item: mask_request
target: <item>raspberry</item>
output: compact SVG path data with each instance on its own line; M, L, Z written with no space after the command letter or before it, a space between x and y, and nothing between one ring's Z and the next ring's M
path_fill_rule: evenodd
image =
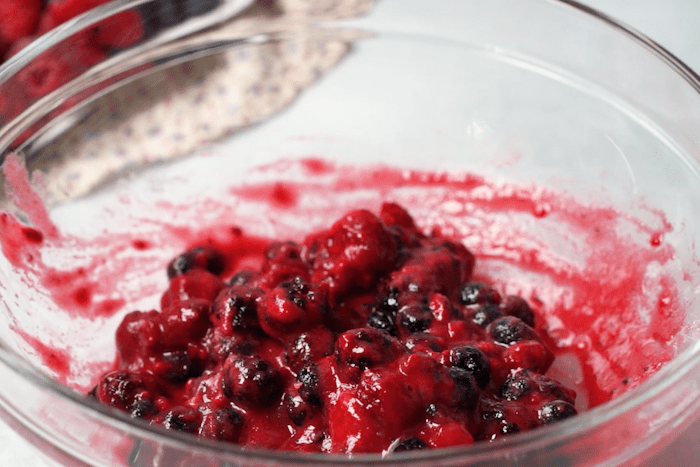
M2 21L0 21L0 44L7 46L27 36L34 34L38 23L42 8L42 0L3 0L0 4L0 17L2 17Z
M129 366L134 364L143 365L144 357L152 353L153 349L160 347L160 344L163 337L162 330L158 323L159 317L159 313L155 311L145 312L135 311L126 315L117 329L116 334L116 341L117 355L120 366Z
M398 257L398 246L395 239L380 220L371 211L359 210L347 214L333 225L327 232L307 238L302 253L308 263L312 266L314 282L328 284L332 296L338 299L348 292L354 290L368 290L379 277L393 268Z
M336 341L335 350L335 354L338 361L347 365L362 369L369 368L392 360L403 352L403 346L393 337L388 332L373 328L358 328L346 332L340 335Z
M203 299L212 302L216 299L219 293L226 285L215 275L202 269L193 269L185 273L177 276L170 281L168 289L161 298L161 309L165 309L178 300Z
M100 5L106 3L111 0L49 0L47 5L45 14L50 16L59 24Z
M167 275L169 279L187 272L193 269L203 269L215 275L219 275L224 271L226 263L225 257L220 251L215 248L207 246L198 246L179 255L170 262L167 267Z
M94 41L96 45L110 49L123 49L134 45L141 41L145 36L145 32L141 17L137 11L131 10L127 10L107 18L97 23L94 27Z
M319 288L308 283L300 277L296 277L291 281L282 283L266 295L262 306L258 306L258 319L263 330L269 335L283 341L321 323L327 313L327 301L326 294Z
M164 309L161 314L157 318L162 330L162 335L160 340L163 346L169 349L181 349L186 347L189 342L195 342L200 340L206 333L209 326L209 314L211 307L211 302L204 299L195 298L187 300L177 300Z
M336 336L327 328L320 326L301 334L291 342L286 345L285 350L285 361L293 371L297 371L306 364L314 362L333 353Z
M438 354L445 350L445 342L442 338L426 332L417 332L412 334L403 342L405 347L413 353L423 353L427 355Z

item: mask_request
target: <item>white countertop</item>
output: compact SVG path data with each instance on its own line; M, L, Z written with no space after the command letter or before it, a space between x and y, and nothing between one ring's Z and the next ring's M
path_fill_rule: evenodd
M608 15L641 32L671 52L693 69L700 71L700 28L697 23L700 18L700 1L696 0L586 0L582 2ZM19 467L47 467L49 464L41 458L34 448L16 434L4 423L0 420L0 465ZM674 465L683 465L683 459L678 462Z

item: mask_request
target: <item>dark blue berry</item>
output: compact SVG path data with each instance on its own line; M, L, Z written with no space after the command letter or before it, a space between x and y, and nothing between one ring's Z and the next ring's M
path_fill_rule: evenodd
M573 405L565 401L558 400L549 403L542 407L539 412L539 417L543 424L548 424L556 422L575 416L577 412Z
M259 325L257 310L259 301L263 294L262 290L257 288L245 285L229 286L219 293L212 306L211 313L212 322L226 331L237 329L257 329Z
M490 303L486 303L482 304L474 305L468 307L464 314L476 324L480 326L485 327L492 322L502 316L500 308L496 304Z
M535 324L535 315L532 309L529 305L526 300L518 296L510 295L505 298L501 305L501 309L503 314L519 318L529 326L534 328Z
M240 434L244 425L244 416L237 410L230 407L226 407L217 410L213 413L207 415L201 426L200 435L213 439L230 442L236 442L240 439Z
M177 384L185 382L191 377L198 376L198 370L201 370L200 366L194 363L185 351L177 351L173 352L166 352L161 355L156 365L157 370L160 377L171 383Z
M189 407L177 406L168 411L163 417L162 424L165 428L188 433L198 433L202 420L202 414L197 410Z
M287 394L284 399L285 408L290 419L296 426L302 426L311 412L311 408L307 402L301 396L297 395L294 396Z
M480 394L478 386L472 373L461 368L455 367L451 367L449 370L449 374L455 384L455 397L458 404L469 409L473 408Z
M472 305L489 303L498 305L501 301L501 296L494 288L487 284L477 281L471 281L461 285L459 293L459 302L465 305Z
M278 371L257 355L251 356L240 356L227 359L221 383L224 395L233 400L245 402L262 407L268 406L277 400L282 392L282 381Z
M518 399L530 393L535 385L530 375L529 371L522 371L510 377L501 385L500 392L500 396L505 399L513 401Z
M424 449L428 446L424 441L419 438L415 437L409 437L399 441L399 442L394 449L394 452L400 452L407 451L420 450Z
M370 368L376 365L390 361L402 351L403 347L398 340L385 331L373 328L368 327L364 328L358 328L344 332L336 339L335 352L336 358L339 362L362 369Z
M489 324L487 330L496 343L511 345L522 340L536 340L537 336L533 329L518 318L511 316L505 316Z
M463 345L453 348L450 352L450 358L452 366L464 369L472 374L480 388L484 389L488 384L490 380L491 370L488 358L482 351L475 347L467 345Z
M396 320L397 326L400 330L404 330L410 333L421 332L427 330L431 325L433 317L432 312L427 305L419 304L402 306L398 311Z
M224 271L226 263L225 257L218 249L208 246L198 246L181 254L175 258L168 264L167 271L168 278L171 279L176 276L183 274L195 268L204 269L215 275L219 275Z

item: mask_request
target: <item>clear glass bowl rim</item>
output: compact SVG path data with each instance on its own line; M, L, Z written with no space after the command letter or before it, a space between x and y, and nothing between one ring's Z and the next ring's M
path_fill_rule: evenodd
M121 411L102 405L68 388L34 367L22 357L11 350L0 339L0 361L26 380L67 402L78 410L87 413L114 427L144 438L155 440L180 449L213 455L224 455L253 460L280 462L290 465L355 465L369 462L390 465L405 465L409 459L415 461L459 460L467 462L485 454L509 450L524 451L558 445L638 407L674 385L692 371L700 369L700 342L685 350L639 387L608 403L551 426L509 436L497 444L479 443L463 447L445 448L439 450L415 451L384 457L380 454L363 454L354 456L323 454L302 454L293 452L247 449L234 444L218 442L152 426L141 420L132 418ZM0 66L0 84L4 83L41 54L78 31L114 14L147 3L152 0L113 0L66 22L36 40ZM532 0L572 8L576 13L592 17L630 39L670 68L700 94L700 76L665 48L635 29L593 8L573 0ZM22 113L0 130L0 136L24 117Z

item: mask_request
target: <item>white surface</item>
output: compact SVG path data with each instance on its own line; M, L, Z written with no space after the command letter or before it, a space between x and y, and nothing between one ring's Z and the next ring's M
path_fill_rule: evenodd
M693 69L700 70L700 29L697 25L700 19L700 1L696 0L585 0L584 3L608 15L641 32L671 52ZM13 432L0 420L0 465L22 467L46 467L50 465L42 459L33 447ZM684 465L682 459L675 459L674 465Z

